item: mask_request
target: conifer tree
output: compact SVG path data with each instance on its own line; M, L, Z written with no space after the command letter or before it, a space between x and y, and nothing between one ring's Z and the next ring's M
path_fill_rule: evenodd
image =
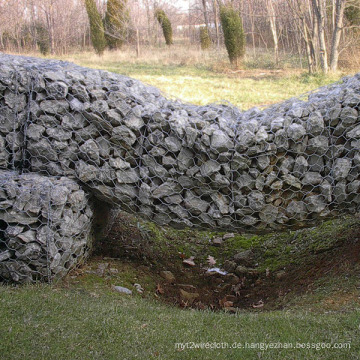
M173 44L173 36L171 23L164 10L160 9L156 9L155 14L155 16L162 28L164 37L167 45L169 46Z
M95 50L98 55L102 55L105 49L106 45L106 40L104 34L104 28L102 20L97 8L94 0L85 0L85 5L89 20L90 26L90 33L92 44Z
M225 44L231 64L238 66L239 61L245 54L245 44L246 42L245 35L241 18L238 12L230 5L226 6L221 6L220 11L220 18L223 31L224 35Z
M211 41L208 30L206 26L202 26L201 28L200 26L200 39L201 49L204 50L209 49L211 45Z
M36 23L35 27L36 35L36 42L38 46L41 53L42 54L46 56L50 51L50 40L48 31L44 24L40 23Z
M120 49L125 42L127 29L129 22L129 13L126 8L127 0L108 0L107 5L107 9L104 21L105 33L106 40L108 45L110 49Z

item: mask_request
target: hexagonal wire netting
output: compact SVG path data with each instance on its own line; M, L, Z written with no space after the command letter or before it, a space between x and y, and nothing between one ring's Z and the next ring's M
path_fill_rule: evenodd
M360 76L350 77L337 84L319 89L303 98L295 98L262 110L255 108L245 112L229 105L195 106L164 98L158 90L127 77L103 71L93 70L58 61L0 55L0 165L1 169L0 190L0 278L12 281L48 280L64 274L86 256L91 243L92 197L108 203L162 225L254 232L278 231L314 225L324 219L335 217L344 212L354 213L360 210Z

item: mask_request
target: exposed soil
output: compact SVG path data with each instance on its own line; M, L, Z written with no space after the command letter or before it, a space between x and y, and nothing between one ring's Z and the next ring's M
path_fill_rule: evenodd
M215 272L209 273L205 264L192 266L183 265L184 255L176 253L170 251L168 257L159 259L151 253L151 241L144 245L144 235L141 230L132 223L130 219L122 218L122 222L117 222L104 241L98 244L96 255L97 260L113 258L121 259L137 271L140 278L145 275L152 278L155 285L153 289L147 289L144 294L152 294L165 303L187 308L206 309L224 309L230 312L235 312L236 308L261 310L280 309L286 306L289 298L305 294L316 290L318 280L348 273L360 277L360 224L349 233L346 240L342 239L329 250L306 254L298 265L293 264L273 273L268 271L261 273L252 272L239 278L233 274L221 275ZM343 294L337 298L333 297L328 302L339 302L340 308L345 301L355 301L360 303L358 294ZM164 270L169 271L175 276L175 280L166 281L160 274Z

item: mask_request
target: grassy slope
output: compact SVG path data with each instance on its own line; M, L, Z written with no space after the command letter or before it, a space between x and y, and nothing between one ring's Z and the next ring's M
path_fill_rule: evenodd
M180 57L184 54L176 53L167 54L164 49L160 59L150 54L138 60L120 53L107 53L101 58L89 53L83 53L63 58L83 66L106 70L130 76L157 87L170 97L175 97L187 102L202 105L217 102L229 102L245 110L255 106L265 106L296 96L306 93L316 88L339 80L341 74L326 77L322 76L309 76L296 70L279 71L273 70L248 70L235 72L222 65L219 69L212 58L215 54L211 53L197 59L185 61ZM167 66L162 65L166 61L170 62ZM214 67L217 71L212 71Z
M0 288L1 307L0 320L0 351L2 359L64 359L212 359L345 359L358 359L359 349L359 310L347 313L329 314L321 316L305 312L275 312L226 314L194 311L186 311L161 305L150 300L144 300L137 296L127 297L103 289L99 292L92 292L82 289L69 290L47 286L32 286L14 290ZM257 349L189 349L182 351L176 350L174 345L179 342L187 342L252 343L300 343L351 343L351 349L275 349L264 351Z
M128 297L112 292L108 283L102 279L92 278L89 283L72 284L62 283L55 286L29 286L16 289L0 286L0 359L149 359L153 358L168 359L346 359L358 359L359 349L359 321L360 309L356 305L344 307L342 311L321 311L321 306L315 308L313 303L331 295L327 282L319 283L319 292L302 299L303 307L296 300L292 311L254 312L240 312L235 315L194 311L186 311L159 304L152 299L144 299L139 296ZM271 103L295 96L337 79L333 78L310 77L285 73L281 76L260 77L254 76L248 77L214 72L203 65L203 58L194 65L183 61L170 63L166 67L155 64L159 61L131 61L127 58L121 58L121 62L116 61L116 54L100 59L86 54L68 58L82 65L105 69L129 75L156 86L168 94L193 103L204 104L225 99L242 108ZM351 349L303 350L193 350L175 351L174 342L211 342L293 342L315 343L322 342L351 342ZM126 286L131 284L131 273L119 274L117 281ZM333 280L332 284L337 290L345 288L346 275ZM284 253L280 253L273 258L283 266ZM246 238L240 238L237 245L246 248ZM195 250L190 246L183 247L185 251ZM352 291L356 283L352 283Z

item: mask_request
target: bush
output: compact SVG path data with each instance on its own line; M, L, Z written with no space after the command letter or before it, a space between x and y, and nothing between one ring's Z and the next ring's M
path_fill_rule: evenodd
M105 36L108 45L110 49L117 49L121 48L125 41L126 37L127 29L129 22L129 13L126 8L127 0L108 0L107 5L107 9L104 21L105 32Z
M155 16L162 28L165 40L167 45L169 46L173 44L173 36L171 23L165 12L161 9L156 9L155 14Z
M37 23L35 27L36 33L36 42L38 46L41 53L42 54L46 56L50 51L50 40L48 30L42 23Z
M104 51L107 44L104 34L104 28L102 20L95 3L94 0L85 0L85 5L89 20L90 26L90 33L92 44L95 50L98 55L102 55Z
M204 26L200 28L200 37L201 49L204 50L209 49L211 45L211 41L208 30L206 26Z
M245 54L245 35L241 18L235 9L230 5L228 6L221 6L220 11L220 18L224 36L225 44L231 64L238 66L239 59L243 58Z

